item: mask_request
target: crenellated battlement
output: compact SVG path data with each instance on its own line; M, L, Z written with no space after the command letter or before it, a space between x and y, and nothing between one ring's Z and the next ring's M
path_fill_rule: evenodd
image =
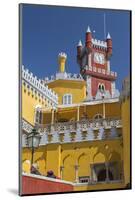
M92 38L92 41L93 47L97 47L107 49L107 42L99 40Z
M38 94L41 98L49 100L47 101L53 106L59 105L58 104L58 95L53 91L43 84L41 79L37 79L37 77L32 74L34 73L29 72L29 70L24 68L24 66L22 66L22 82L25 87L32 91L32 93L37 95Z
M59 52L58 58L65 58L66 59L67 58L67 54L63 52L61 52L60 54Z
M56 73L56 75L52 75L49 79L49 77L45 77L45 79L43 80L45 84L48 83L52 82L56 80L62 79L67 80L73 80L80 81L84 81L84 80L81 74L74 74L68 73L66 72L62 73L58 72L60 73Z

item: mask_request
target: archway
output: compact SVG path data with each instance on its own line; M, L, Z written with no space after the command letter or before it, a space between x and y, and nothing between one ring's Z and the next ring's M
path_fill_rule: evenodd
M82 153L78 158L78 174L79 182L87 182L89 181L90 173L91 173L90 169L89 165L90 167L90 156L88 154Z
M73 157L70 155L68 155L64 157L63 162L63 180L72 181L72 183L75 179L75 166L74 162L75 164Z

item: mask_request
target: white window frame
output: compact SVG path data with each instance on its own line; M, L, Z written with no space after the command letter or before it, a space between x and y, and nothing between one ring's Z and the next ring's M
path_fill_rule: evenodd
M63 99L63 105L68 105L72 104L72 94L64 94Z
M41 108L41 106L36 106L35 110L34 123L37 124L42 124L42 120L43 116Z
M90 177L88 176L82 176L80 177L79 178L79 183L89 183L90 181Z

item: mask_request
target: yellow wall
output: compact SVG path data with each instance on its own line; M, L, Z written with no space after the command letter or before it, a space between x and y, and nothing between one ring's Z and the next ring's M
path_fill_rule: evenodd
M78 185L74 186L74 191L88 191L86 190L91 191L96 190L100 190L111 189L109 190L118 189L125 188L126 187L125 183L111 183L107 184L109 183L105 183L103 184L100 183L98 184L89 185L85 184L87 185L76 186Z
M38 93L36 96L32 94L32 91L28 90L23 84L22 89L22 117L31 124L34 125L34 120L35 108L37 105L44 106L46 107L48 104L47 100L46 103L43 99L42 101L42 98L39 98Z
M130 141L130 98L128 97L127 99L126 97L124 101L122 101L121 108L122 112L121 112L123 128L123 146L124 162L124 168L125 182L126 184L130 183L130 144L131 146Z
M109 118L120 117L120 106L119 102L115 102L117 103L104 103L105 107L105 118ZM80 113L82 109L82 113L86 111L86 113L90 119L94 119L92 118L97 114L101 114L102 116L104 112L103 109L103 103L101 103L99 104L86 106L86 109L82 108L80 109Z
M37 163L39 170L41 174L45 175L46 167L46 146L42 146L35 150L33 159L33 163ZM30 166L31 164L31 149L27 148L23 148L22 153L22 163L25 163L26 160L29 160L30 162ZM28 169L28 168L31 169L27 166L26 165L22 166L23 171L29 172Z
M60 176L60 168L61 152L61 145L57 144L52 144L54 145L49 144L51 145L47 145L46 160L46 172L50 170L53 170L54 174L58 176L59 178Z
M102 141L84 142L65 144L47 144L46 146L42 146L37 149L34 155L34 162L38 164L39 166L39 171L45 176L48 170L53 170L56 176L60 176L60 166L64 167L63 175L63 179L65 180L74 182L75 180L75 165L79 165L79 169L78 174L80 176L90 176L91 174L91 167L90 169L91 164L98 163L102 163L112 161L119 161L123 159L122 148L121 143L121 139L119 140L110 140ZM24 148L22 154L24 155L22 156L23 162L26 160L31 160L31 152L28 148Z
M130 107L129 98L122 102L121 108L119 103L109 103L105 104L105 114L106 118L113 118L122 116L123 128L123 147L122 144L122 139L112 140L102 140L98 141L74 143L66 144L49 144L42 146L35 150L34 157L34 163L38 163L40 174L46 175L48 170L53 170L56 176L60 176L60 167L64 166L63 175L64 180L75 182L75 165L79 166L78 172L78 176L91 176L91 165L95 163L102 163L112 161L124 161L124 173L125 183L130 183ZM59 104L62 104L62 98L65 93L72 94L73 96L73 103L79 103L85 99L86 95L86 87L85 82L77 81L61 80L57 80L53 82L48 84L48 87L54 90L58 94L59 98ZM32 92L27 90L23 85L22 90L22 117L30 123L34 125L34 114L36 105L47 106L48 102L43 102L38 96L32 96ZM93 119L96 114L103 114L103 104L96 104L98 105L82 106L80 108L80 120L84 113L86 113L89 119ZM75 122L77 119L77 108L73 108L69 109L65 108L67 109L62 109L55 113L55 120L58 121L61 119L67 119L67 121L74 119ZM30 173L30 167L27 161L31 161L31 150L28 148L23 148L22 153L22 165L23 171ZM44 123L51 123L51 113L44 113ZM88 186L82 187L75 187L75 190L88 190L92 187ZM101 189L105 188L102 184ZM100 185L98 188L94 189L100 189Z
M84 81L79 81L63 80L57 80L55 81L54 81L50 83L48 83L48 87L52 89L58 94L58 98L59 104L62 104L62 98L64 94L69 93L67 94L71 94L73 95L72 102L75 103L79 103L83 101L86 97L86 82Z

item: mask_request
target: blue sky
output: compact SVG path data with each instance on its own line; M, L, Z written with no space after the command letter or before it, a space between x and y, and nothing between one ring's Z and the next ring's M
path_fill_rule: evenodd
M97 39L104 40L104 12L106 16L106 32L110 32L113 42L113 55L111 59L111 70L118 72L118 78L116 82L118 89L121 89L121 85L122 81L130 72L130 15L129 11L125 11L107 10L99 9L81 8L44 6L32 5L27 4L23 5L22 16L22 40L23 38L22 47L22 64L31 71L35 75L39 78L43 78L55 74L58 69L58 64L57 57L60 52L64 52L68 55L66 66L67 71L71 73L79 73L79 67L76 61L76 46L80 38L84 44L85 40L85 33L88 26L89 25L92 31L95 31L94 36Z

